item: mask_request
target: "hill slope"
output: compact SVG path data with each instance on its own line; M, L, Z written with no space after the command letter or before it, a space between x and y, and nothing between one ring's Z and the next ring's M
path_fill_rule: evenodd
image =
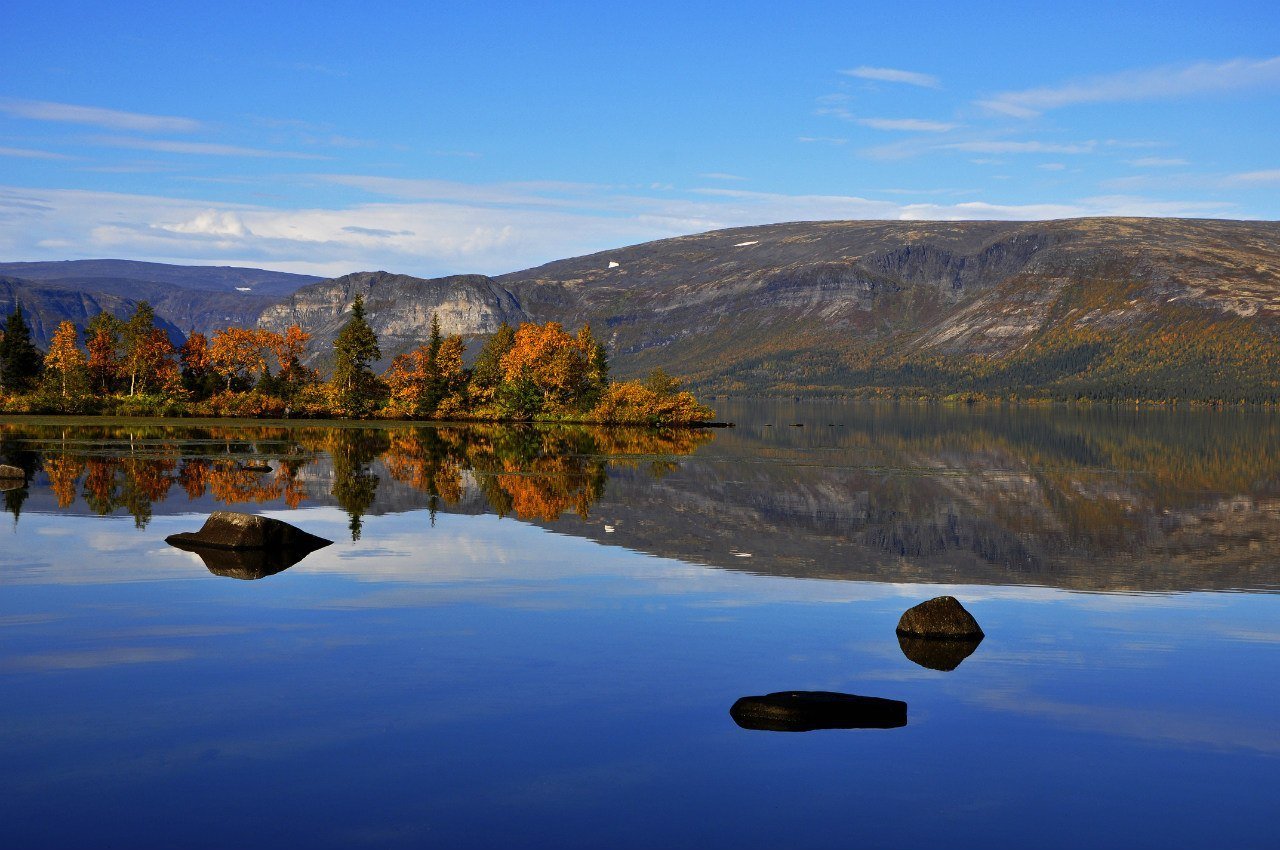
M740 228L654 242L558 262L497 278L534 320L592 321L609 342L618 372L634 376L659 365L686 374L704 391L841 394L873 388L904 394L967 391L1057 396L1274 398L1280 355L1280 223L1163 219L1081 219L1047 222L815 222Z

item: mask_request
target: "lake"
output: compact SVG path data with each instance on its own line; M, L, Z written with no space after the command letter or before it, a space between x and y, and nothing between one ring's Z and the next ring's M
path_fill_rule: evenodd
M716 410L738 427L704 432L501 426L353 426L0 419L0 460L23 468L29 482L7 482L0 524L0 834L4 847L928 847L1275 847L1280 760L1280 415L1256 411L960 408L860 404L720 402ZM905 702L905 726L784 731L740 725L729 712L739 698L793 690L850 693ZM336 542L293 564L180 551L163 542L221 508L269 515ZM956 596L984 628L984 641L958 650L900 642L894 630L904 610L939 594Z

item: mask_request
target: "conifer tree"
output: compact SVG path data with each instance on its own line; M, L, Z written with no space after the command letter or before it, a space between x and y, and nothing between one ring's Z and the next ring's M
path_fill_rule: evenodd
M485 343L472 369L471 384L472 395L480 401L490 401L503 379L502 358L513 348L515 341L515 330L504 321Z
M41 370L42 356L31 340L31 331L23 316L20 302L8 317L0 341L0 389L10 392L26 392L33 388Z
M376 336L366 319L363 298L358 294L352 306L351 317L335 339L335 363L332 385L338 397L340 405L347 414L355 416L365 415L371 411L376 400L378 387L377 381L370 367L372 363L382 357Z

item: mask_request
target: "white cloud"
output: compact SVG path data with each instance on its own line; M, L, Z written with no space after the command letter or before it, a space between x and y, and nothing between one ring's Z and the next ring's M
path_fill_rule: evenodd
M946 149L977 153L1000 154L1036 154L1041 153L1064 154L1083 154L1092 153L1096 148L1096 143L1091 141L1076 143L1052 143L1037 141L972 141L946 144L939 147Z
M843 145L848 142L848 138L834 137L817 137L801 136L796 140L801 143L821 144L836 145Z
M1236 184L1255 185L1280 183L1280 169L1270 169L1230 175L1227 179L1228 183Z
M1065 170L1067 166L1064 163L1054 162L1044 163L1037 166L1038 169L1049 171L1061 171Z
M697 175L701 178L720 181L745 181L749 178L730 173L720 172L711 172Z
M1045 87L1001 93L979 101L979 105L993 112L1023 118L1032 117L1050 110L1078 104L1168 99L1256 88L1280 86L1280 56L1261 60L1241 59L1215 64L1210 63L1130 71L1087 79L1054 87Z
M1179 158L1150 156L1129 160L1129 164L1136 167L1149 168L1171 167L1184 166L1189 164L1187 160Z
M84 124L115 130L145 132L193 132L202 128L201 122L191 118L134 113L97 107L50 102L4 98L0 100L0 112L19 118L42 121Z
M54 160L66 160L71 158L66 155L49 151L30 149L6 147L0 147L0 156L20 158Z
M90 141L95 144L112 147L189 155L259 158L278 158L321 160L329 158L322 155L261 149L216 143L187 141L144 139L129 137L94 137Z
M935 76L929 74L904 70L879 67L862 66L840 72L845 75L857 78L875 81L899 83L928 88L940 88L940 80Z
M944 132L956 129L957 124L921 119L908 118L902 119L870 118L855 119L858 124L874 129L888 131Z

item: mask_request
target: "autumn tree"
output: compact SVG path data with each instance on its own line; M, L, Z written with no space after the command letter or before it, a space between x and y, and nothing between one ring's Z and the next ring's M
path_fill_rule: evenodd
M335 364L332 381L332 385L342 411L351 416L365 416L373 410L380 394L379 384L371 369L371 364L382 357L376 336L366 319L363 298L357 294L351 309L351 316L335 340Z
M88 372L94 390L105 394L111 391L121 369L120 354L122 323L114 316L103 311L90 320L85 331L86 345L88 352Z
M278 364L278 377L289 388L295 388L302 384L311 382L314 378L314 372L303 365L311 335L303 331L298 324L288 326L283 334L275 335L272 345Z
M11 392L24 392L32 389L40 373L42 362L41 354L32 341L30 329L23 316L21 304L8 316L0 341L0 390Z
M513 347L502 357L504 383L500 400L509 412L522 416L532 415L545 409L551 412L568 412L582 407L591 387L590 364L596 351L584 347L583 340L567 333L558 322L549 322L544 325L525 323L516 332Z
M58 327L51 341L49 350L44 359L44 371L46 386L50 391L59 395L64 405L70 400L82 398L87 388L88 373L86 357L78 346L78 333L74 324L70 321L62 321Z
M212 369L224 379L227 392L231 390L234 382L238 380L246 386L252 382L253 376L264 374L267 369L267 350L275 343L276 335L263 330L230 327L214 332L209 348L209 358Z
M208 339L202 332L192 332L179 350L179 360L181 367L181 375L183 387L198 399L206 398L215 391L219 376L214 370Z
M155 353L151 345L152 332L155 328L154 319L154 311L148 301L141 301L137 305L133 314L124 324L121 330L121 341L123 348L123 372L129 376L129 389L128 393L131 397L137 393L140 375L145 380L148 361Z

